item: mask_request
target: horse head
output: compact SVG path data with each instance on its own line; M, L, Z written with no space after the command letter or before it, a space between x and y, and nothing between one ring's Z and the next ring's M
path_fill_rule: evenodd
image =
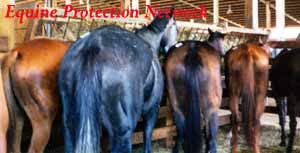
M167 54L168 51L173 45L177 43L177 35L179 30L178 29L176 22L173 17L173 9L172 7L170 14L170 18L169 23L168 23L163 36L161 41L160 46L162 48L163 54Z
M151 45L151 47L157 52L160 46L165 54L169 49L172 46L176 43L176 40L178 31L176 22L174 18L173 17L173 8L171 8L168 13L168 11L163 12L158 15L156 15L153 21L147 26L137 30L136 33L138 35Z
M208 28L209 35L208 42L210 45L218 51L221 53L219 54L223 56L224 55L225 55L224 47L223 46L225 36L226 35L222 33L217 31L215 32L214 32L210 29Z

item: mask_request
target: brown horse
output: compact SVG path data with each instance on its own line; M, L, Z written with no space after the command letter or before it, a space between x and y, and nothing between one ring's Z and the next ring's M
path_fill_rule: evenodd
M218 110L221 103L222 93L220 67L220 52L223 51L223 43L224 35L218 32L213 32L209 30L210 36L207 42L193 41L187 41L181 42L182 46L177 46L178 44L171 48L167 56L167 61L165 67L168 87L169 98L174 112L173 114L176 125L178 135L175 147L173 148L173 152L177 153L179 143L183 144L184 153L201 153L203 132L206 139L206 152L217 153L216 146L217 148L216 140L218 125Z
M68 48L70 43L56 40L44 39L36 39L24 43L11 51L4 60L1 67L3 80L5 89L6 98L9 110L10 120L10 125L8 135L8 152L21 153L20 148L23 124L23 113L24 111L29 118L33 129L31 141L28 152L33 153L42 153L47 145L50 135L52 124L59 110L60 102L57 89L57 74L59 65L61 60Z
M259 142L259 138L260 118L264 111L265 106L264 101L266 97L268 81L268 71L269 55L266 50L261 47L257 45L247 43L239 46L235 49L230 50L225 56L225 69L226 81L229 88L230 104L230 108L232 112L233 135L232 152L235 153L237 152L237 135L239 123L241 120L243 126L248 144L253 148L255 153L260 153ZM241 118L239 112L239 101L241 98Z

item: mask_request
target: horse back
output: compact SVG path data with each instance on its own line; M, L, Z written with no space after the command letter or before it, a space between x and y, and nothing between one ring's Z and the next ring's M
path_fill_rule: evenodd
M82 69L82 72L90 73L86 70L92 70L85 67L89 65L94 65L94 67L98 67L99 72L102 75L119 75L121 74L125 77L130 77L141 76L145 80L150 70L153 61L155 57L150 49L148 44L140 38L133 33L121 28L117 26L104 26L96 30L89 35L76 42L70 47L68 52L64 58L65 63L62 63L62 68L65 65L72 65L77 67L77 69ZM97 73L95 71L91 73Z

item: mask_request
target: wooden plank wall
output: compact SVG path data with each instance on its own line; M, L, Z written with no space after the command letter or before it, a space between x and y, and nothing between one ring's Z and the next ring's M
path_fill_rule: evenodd
M7 4L10 4L11 1L9 0L1 0L0 5L0 36L5 37L7 37L8 43L8 49L12 49L14 46L15 39L14 24L14 19L10 18L5 18L5 14L7 9Z

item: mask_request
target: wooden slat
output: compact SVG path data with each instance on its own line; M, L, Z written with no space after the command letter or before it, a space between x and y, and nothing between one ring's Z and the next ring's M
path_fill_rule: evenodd
M167 138L171 137L176 136L176 129L175 125L170 125L168 126L154 129L153 133L152 138L153 141ZM230 116L231 114L229 110L219 110L219 126L226 125L230 123ZM134 144L138 144L143 143L143 133L142 131L140 132L135 132L132 139L132 143Z
M300 48L300 40L297 40L293 41L270 41L269 44L272 48Z

